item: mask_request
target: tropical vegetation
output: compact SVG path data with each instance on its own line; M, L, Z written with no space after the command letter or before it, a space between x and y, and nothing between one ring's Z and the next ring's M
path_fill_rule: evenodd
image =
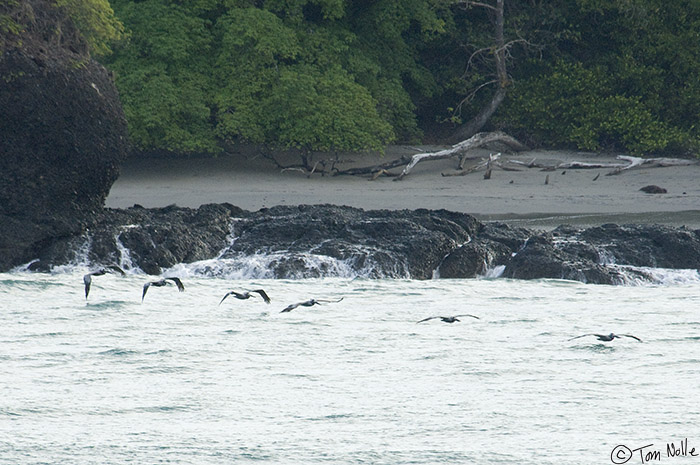
M678 0L673 5L657 0L164 0L51 0L55 7L65 11L84 35L92 53L114 72L134 145L138 150L216 154L239 142L310 151L381 151L388 143L445 142L488 103L500 87L506 96L483 129L502 129L531 145L596 150L616 149L638 154L658 153L697 154L700 142L700 0ZM0 47L21 33L29 0L1 0L0 11ZM504 7L503 45L498 47L494 27L499 7ZM507 78L499 77L493 61L499 52L507 61Z

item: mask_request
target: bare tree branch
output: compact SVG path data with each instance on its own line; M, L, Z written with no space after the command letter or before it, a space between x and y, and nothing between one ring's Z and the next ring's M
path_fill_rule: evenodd
M495 11L497 11L497 7L492 5L481 2L475 1L467 1L465 2L467 7L472 6L474 6L486 8Z

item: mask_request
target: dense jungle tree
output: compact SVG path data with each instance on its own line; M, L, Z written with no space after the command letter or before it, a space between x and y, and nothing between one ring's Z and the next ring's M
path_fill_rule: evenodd
M443 142L477 115L486 129L502 129L533 145L568 147L595 150L612 148L638 153L696 153L700 136L697 123L700 107L700 1L681 0L671 7L660 0L481 0L199 0L188 2L172 0L112 0L116 15L126 26L127 40L111 45L125 33L105 0L54 0L55 6L69 11L92 53L105 55L104 62L114 71L135 145L141 150L217 153L230 142L250 142L305 151L377 150L390 141L411 142L420 140L426 131L432 142ZM0 39L11 40L31 16L31 0L6 0L0 4ZM55 32L57 40L68 39L67 29ZM496 32L502 7L502 38Z
M552 6L560 12L558 42L544 51L543 59L528 61L496 123L537 145L568 146L591 150L610 149L626 150L635 153L665 152L678 154L697 151L699 136L697 123L700 116L700 40L700 1L683 0L672 5L658 0L567 0L554 2Z
M216 153L224 143L242 141L307 150L381 150L390 140L416 140L421 134L416 121L414 95L429 96L436 88L430 72L418 62L422 38L440 33L443 23L440 12L429 0L381 0L372 2L343 0L242 1L214 0L191 3L162 0L129 1L115 0L113 5L130 32L131 42L118 49L106 64L114 69L135 144L141 149Z

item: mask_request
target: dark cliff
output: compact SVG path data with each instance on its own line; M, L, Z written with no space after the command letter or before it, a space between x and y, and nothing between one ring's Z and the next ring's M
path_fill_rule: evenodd
M32 2L32 21L14 41L5 40L0 56L0 272L36 257L41 249L59 238L80 234L102 208L111 186L118 176L120 165L127 156L128 146L126 123L115 86L108 71L91 59L76 34L69 34L70 22L55 9L41 1ZM57 40L51 28L60 21L63 34L73 40Z

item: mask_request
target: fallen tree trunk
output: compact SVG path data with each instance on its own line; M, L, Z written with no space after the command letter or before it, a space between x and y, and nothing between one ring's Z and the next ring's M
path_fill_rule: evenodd
M387 175L391 175L387 170L401 166L405 166L401 173L394 180L400 180L407 175L420 161L444 159L457 156L469 150L477 148L489 143L498 142L503 144L516 151L526 150L527 147L512 137L502 132L489 132L487 133L479 133L466 140L459 143L447 149L436 152L419 153L412 155L405 155L397 159L380 164L364 167L359 167L336 171L333 175L363 175L368 174L377 177L382 174Z
M478 148L486 144L496 142L502 143L515 150L524 150L527 148L514 138L502 132L491 132L487 133L478 133L468 139L457 144L448 149L436 152L428 153L421 153L413 155L410 161L395 180L400 180L407 175L419 162L427 160L433 160L449 158L463 153L468 150Z
M619 167L605 175L617 175L626 170L645 165L652 167L686 166L699 163L695 160L664 158L666 157L658 158L653 158L645 159L636 157L620 155L616 158L629 162L626 166Z
M465 176L469 174L479 170L483 168L489 171L492 164L497 164L500 168L500 165L496 161L501 157L501 152L496 154L489 154L488 159L481 162L467 169L461 169L455 172L451 172L441 173L442 177L457 176ZM490 177L490 173L488 176Z
M344 170L339 170L334 173L334 175L359 175L380 173L381 174L387 170L407 164L410 160L411 156L405 155L397 159L387 162L381 164L364 167L351 168Z
M559 163L555 165L537 163L535 158L529 162L525 162L517 160L510 160L510 163L518 164L530 168L540 168L544 170L552 171L558 169L590 169L613 168L613 170L606 175L616 175L627 170L642 166L655 167L684 166L693 165L699 162L694 160L667 158L650 158L646 159L638 157L619 155L616 158L626 163L594 163L577 161L565 162Z
M402 180L419 163L423 161L444 159L461 156L458 171L451 173L442 173L442 176L463 176L486 167L487 161L480 163L470 169L464 169L465 160L483 157L468 157L464 154L472 149L478 148L490 143L501 143L515 151L527 150L527 147L512 137L502 132L477 133L478 134L447 149L435 152L418 153L413 155L404 155L399 158L380 164L334 171L333 175L370 175L372 181L381 176L394 176L396 180ZM515 167L507 167L505 163L520 165L527 168L539 168L544 171L554 171L558 169L601 169L610 168L614 170L606 175L618 174L626 170L641 166L657 167L680 166L692 165L700 163L696 160L665 158L652 158L646 159L622 155L616 157L623 162L617 163L596 163L576 161L553 163L540 163L534 158L530 161L511 160L497 161L499 154L491 160L491 164L507 171L520 171ZM403 169L398 175L387 170L404 165Z

